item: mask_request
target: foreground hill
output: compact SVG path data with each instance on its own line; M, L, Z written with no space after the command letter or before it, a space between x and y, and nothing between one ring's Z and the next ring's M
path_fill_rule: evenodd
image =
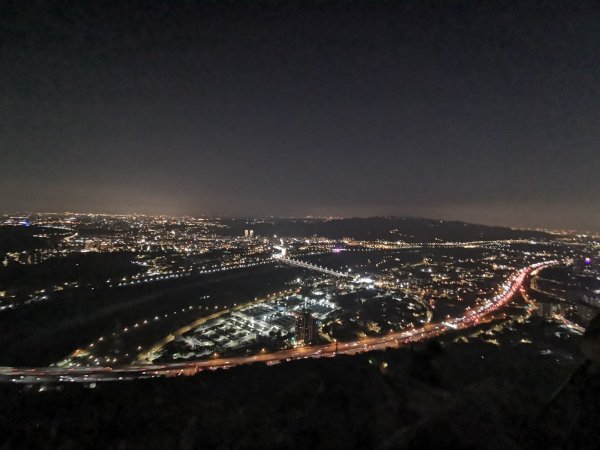
M271 367L257 365L200 374L194 377L100 384L93 389L71 384L41 392L12 385L0 385L0 433L4 448L295 448L462 448L485 449L527 448L592 448L596 444L594 427L600 414L589 413L589 405L600 391L593 385L570 390L549 408L544 409L553 393L581 361L581 354L570 360L545 356L527 346L499 347L475 340L466 345L429 343L426 347L369 353L355 357L298 361ZM552 334L548 324L536 322L539 329Z

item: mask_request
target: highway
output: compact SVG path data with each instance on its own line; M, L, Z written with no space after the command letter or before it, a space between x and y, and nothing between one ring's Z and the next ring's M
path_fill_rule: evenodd
M88 383L100 381L125 380L163 376L192 375L205 370L224 369L245 364L264 363L271 365L282 362L306 358L333 357L339 354L350 355L368 351L400 347L404 345L429 339L450 331L466 329L485 322L496 311L511 301L533 270L558 264L558 260L534 264L521 270L512 276L502 287L502 291L476 308L466 310L463 315L437 323L430 323L418 328L411 328L381 336L366 338L347 343L332 343L294 348L246 357L217 358L198 361L190 361L178 363L118 366L112 367L75 367L71 368L53 367L26 368L0 367L0 381L30 384L56 382L81 382Z

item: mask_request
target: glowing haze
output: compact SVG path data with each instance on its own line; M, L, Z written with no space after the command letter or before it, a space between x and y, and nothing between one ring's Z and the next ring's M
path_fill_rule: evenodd
M104 2L76 2L69 8L53 8L44 2L4 4L0 12L2 27L0 81L0 212L34 210L253 215L417 215L505 225L600 229L600 155L600 62L598 55L600 13L595 2L345 2L335 3L285 2L155 2L109 6Z

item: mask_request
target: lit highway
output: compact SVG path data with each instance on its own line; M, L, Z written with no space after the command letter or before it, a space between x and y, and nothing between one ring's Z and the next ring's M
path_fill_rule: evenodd
M339 354L352 355L363 352L398 347L415 342L423 341L440 335L448 331L463 330L485 322L491 318L493 313L510 302L523 285L528 276L535 270L557 264L557 260L534 264L518 272L503 284L501 292L478 307L466 310L463 315L449 319L439 323L429 323L419 328L411 328L381 336L365 338L354 342L342 343L335 342L326 344L293 348L270 353L263 353L253 356L222 358L215 358L206 360L177 363L117 366L113 367L74 367L70 368L56 367L24 368L0 367L0 381L21 383L68 382L89 382L146 378L162 376L192 375L202 371L228 368L245 364L264 363L271 365L282 362L306 358L333 357Z

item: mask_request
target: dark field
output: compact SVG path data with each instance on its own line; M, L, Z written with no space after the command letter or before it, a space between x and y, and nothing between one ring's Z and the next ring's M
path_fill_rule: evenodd
M197 305L201 296L210 295L208 299L201 300L203 306L212 308L228 306L283 289L303 271L298 269L269 265L252 268L235 270L221 274L197 275L177 280L158 281L140 285L116 288L100 288L93 291L76 289L67 291L49 301L35 303L4 311L0 317L0 353L2 357L1 365L47 365L60 360L78 347L84 347L100 336L107 335L137 321L171 313L169 320L162 320L125 337L124 348L136 348L140 345L146 346L163 337L171 331L188 323L207 313L196 308L174 315L173 311Z

